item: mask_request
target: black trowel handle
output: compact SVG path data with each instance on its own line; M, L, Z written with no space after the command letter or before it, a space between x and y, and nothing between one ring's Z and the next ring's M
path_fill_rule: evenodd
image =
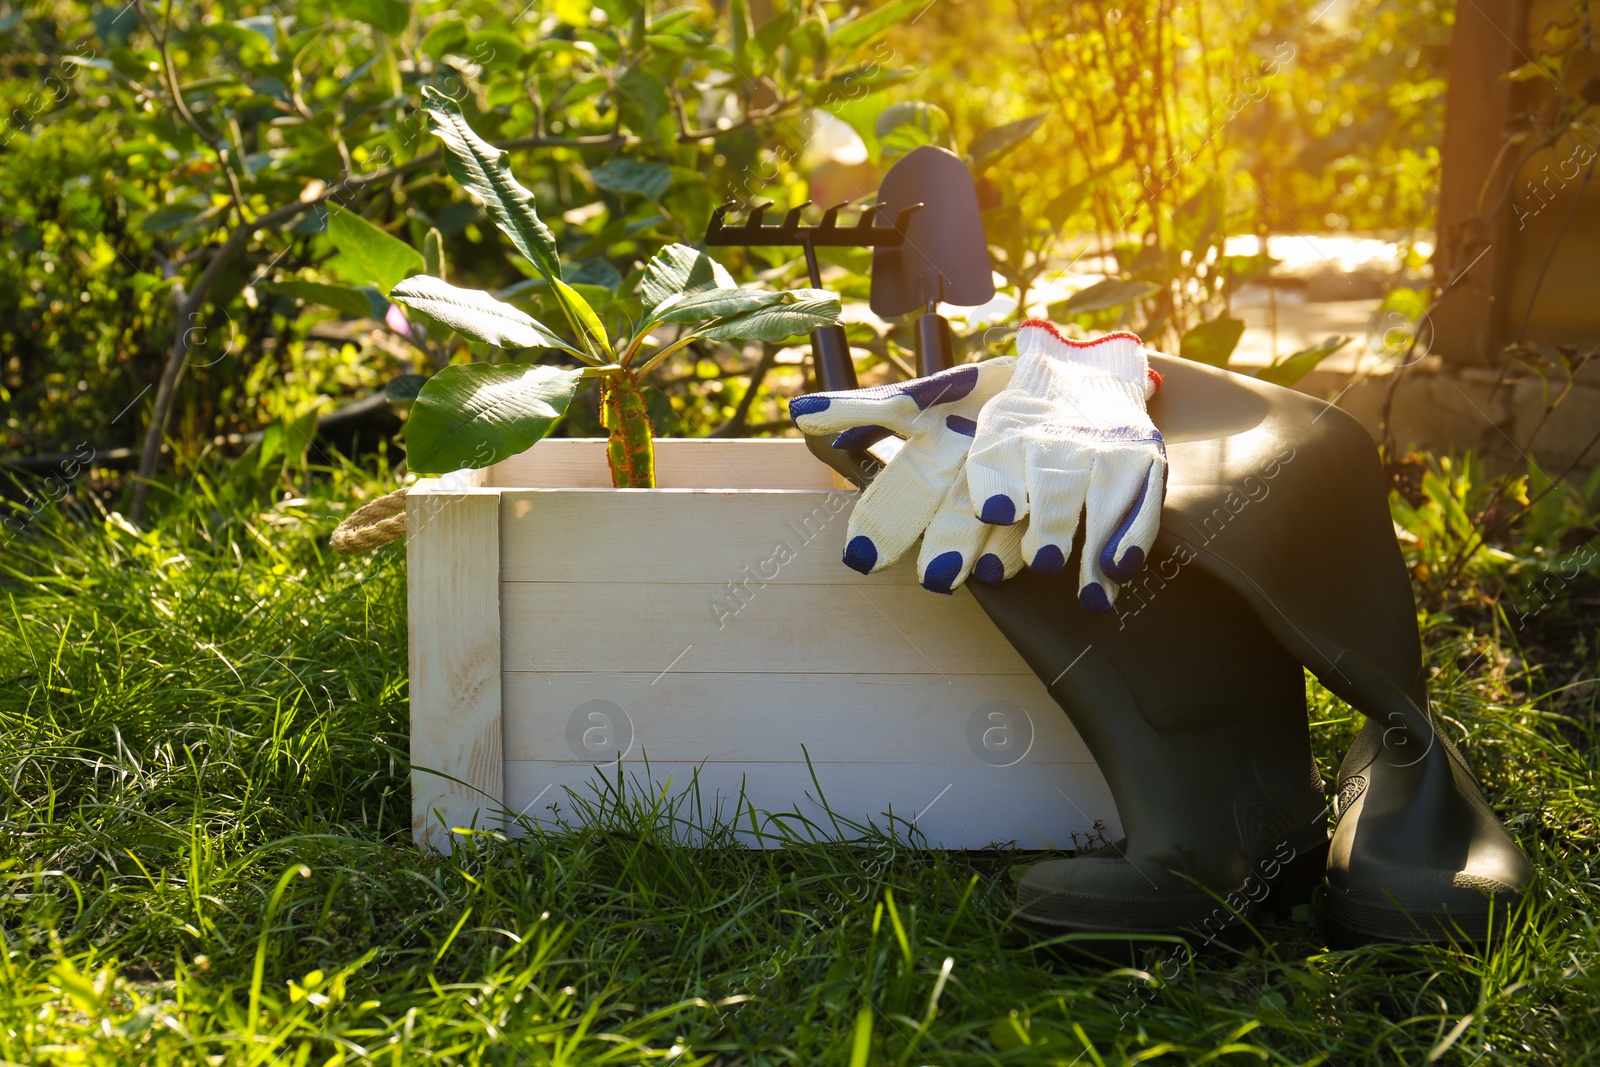
M918 317L915 324L915 345L919 375L927 376L949 368L955 365L952 329L948 322L942 315L930 310Z
M844 327L836 324L815 328L811 334L813 364L820 391L854 390L859 386Z

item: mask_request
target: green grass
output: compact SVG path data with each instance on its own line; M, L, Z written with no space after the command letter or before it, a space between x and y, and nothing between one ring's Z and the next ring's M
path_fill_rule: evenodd
M303 502L254 507L201 486L172 501L144 533L104 516L42 513L29 533L0 543L0 1056L19 1063L851 1064L1384 1063L1576 1063L1600 1059L1600 939L1595 862L1600 850L1593 683L1556 698L1512 642L1435 617L1426 625L1438 707L1540 873L1524 927L1489 955L1393 945L1329 952L1306 908L1202 955L1172 982L1037 951L1009 925L1013 856L920 852L883 838L757 852L729 846L723 826L692 848L647 793L591 801L595 825L569 834L466 838L451 859L417 852L410 841L403 555L394 548L347 560L325 548L344 485ZM1330 778L1357 716L1313 686L1318 757Z

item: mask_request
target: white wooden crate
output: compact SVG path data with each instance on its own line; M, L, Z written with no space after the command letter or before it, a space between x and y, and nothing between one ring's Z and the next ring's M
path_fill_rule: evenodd
M1069 847L1099 821L1115 833L1117 815L1100 772L1058 706L965 590L946 598L918 588L912 559L867 578L840 563L853 498L798 440L657 441L658 490L610 489L602 440L551 440L473 476L468 488L421 480L407 503L414 834L419 844L449 848L451 827L518 829L519 821L572 820L575 809L567 790L592 796L599 775L642 781L681 792L696 774L702 813L732 817L739 796L760 812L798 812L822 827L832 826L817 797L818 784L834 814L906 833L911 823L931 847L976 848L1013 842L1023 848Z

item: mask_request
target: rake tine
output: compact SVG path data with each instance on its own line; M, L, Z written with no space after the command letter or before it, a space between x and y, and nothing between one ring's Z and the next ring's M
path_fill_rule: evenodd
M896 230L903 240L906 227L912 214L924 207L924 203L918 202L903 209L897 214L892 224L892 228Z
M772 236L775 243L801 243L805 240L800 236L800 217L805 208L811 205L812 201L808 200L790 210L786 213L777 233Z
M881 235L887 229L893 228L878 226L878 220L883 219L887 222L885 206L880 203L867 207L854 227L850 227L854 234L871 242L875 236Z
M849 205L849 200L835 205L826 210L817 229L821 231L831 231L836 228L838 212Z
M719 235L724 232L726 228L724 224L727 214L736 206L736 202L730 200L717 207L713 212L708 227L708 236Z
M774 202L768 201L752 206L743 227L750 237L759 237L762 224L762 218L765 211Z

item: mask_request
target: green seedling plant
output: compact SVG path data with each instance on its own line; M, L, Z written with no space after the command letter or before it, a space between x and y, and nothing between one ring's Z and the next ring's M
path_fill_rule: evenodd
M739 287L728 272L702 252L682 244L666 245L647 263L639 289L643 315L627 336L611 339L592 306L563 277L553 234L537 215L534 196L513 178L505 153L477 137L452 98L426 87L422 99L431 130L443 143L447 170L548 284L573 340L487 292L462 288L421 272L402 279L388 292L389 299L472 340L504 349L556 349L579 360L581 367L515 363L471 363L446 366L424 383L413 404L406 432L408 465L415 473L430 474L487 466L527 449L549 434L585 380L598 379L602 423L608 432L607 458L616 488L654 488L653 430L641 382L652 370L696 340L780 342L836 321L841 305L837 295L816 288L774 292ZM657 330L678 326L675 337L648 351Z

